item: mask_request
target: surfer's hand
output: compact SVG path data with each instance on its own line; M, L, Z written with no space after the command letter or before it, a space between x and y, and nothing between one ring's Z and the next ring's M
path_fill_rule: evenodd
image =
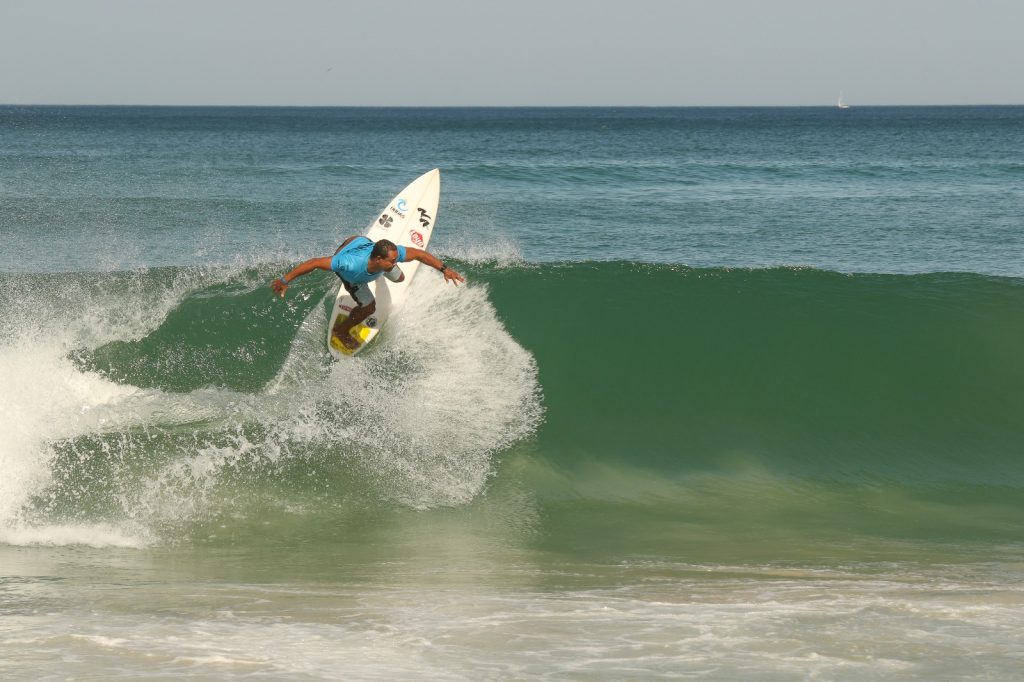
M465 283L465 278L461 274L454 270L446 267L442 273L444 278L446 282L450 281L456 285L456 286L460 283Z
M274 292L280 295L281 298L284 298L288 285L282 279L278 278L269 283Z

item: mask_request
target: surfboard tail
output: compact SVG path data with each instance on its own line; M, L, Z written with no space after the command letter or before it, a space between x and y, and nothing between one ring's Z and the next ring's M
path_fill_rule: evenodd
M354 355L364 348L371 335L374 330L363 324L358 324L349 332L349 336L357 341L357 345L355 349L347 347L339 336L332 331L329 342L331 347L338 352L349 356Z

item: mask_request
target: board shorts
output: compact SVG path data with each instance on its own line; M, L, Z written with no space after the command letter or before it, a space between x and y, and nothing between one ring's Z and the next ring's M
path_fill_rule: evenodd
M339 276L343 285L348 293L356 302L359 307L364 307L372 304L376 301L374 295L369 286L369 282L363 283L352 283ZM392 281L396 282L400 280L403 273L397 264L389 271L383 271L383 276Z

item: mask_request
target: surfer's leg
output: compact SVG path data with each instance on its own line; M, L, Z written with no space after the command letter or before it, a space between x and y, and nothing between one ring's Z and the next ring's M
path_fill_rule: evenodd
M337 336L346 347L353 349L358 347L359 342L349 334L353 328L367 318L376 310L375 303L365 306L360 306L354 309L350 315L343 320L338 319L333 330L334 335Z
M343 285L358 305L345 319L338 318L332 331L348 349L356 349L360 343L349 334L353 328L372 314L376 310L374 297L367 284L352 284L343 280Z

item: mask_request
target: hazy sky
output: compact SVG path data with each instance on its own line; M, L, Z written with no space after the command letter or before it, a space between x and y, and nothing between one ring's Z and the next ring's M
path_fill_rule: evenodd
M0 103L356 105L808 105L833 104L841 89L850 104L1024 104L1024 0L513 0L503 3L486 0L279 0L0 0Z

